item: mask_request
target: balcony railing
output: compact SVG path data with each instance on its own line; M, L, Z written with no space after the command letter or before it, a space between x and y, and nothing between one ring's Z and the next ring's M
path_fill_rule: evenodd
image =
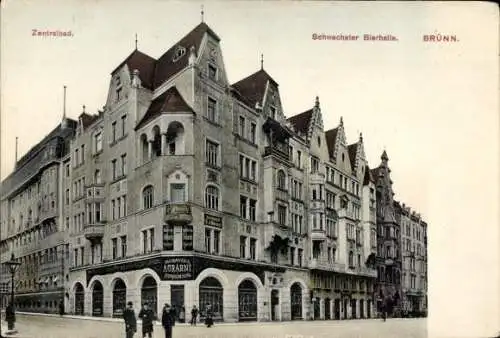
M91 241L101 240L104 235L105 228L104 224L100 223L95 223L97 224L89 224L85 225L84 230L84 232L85 238Z
M283 159L287 161L289 161L289 146L285 144L281 143L275 143L274 145L265 147L264 152L264 156L270 156L268 155L276 156Z
M311 239L314 240L326 240L327 238L326 231L323 229L312 229L311 234Z
M309 268L312 269L323 270L327 271L344 272L345 270L345 264L337 263L338 262L329 261L325 258L312 258L309 262Z
M182 225L191 223L193 219L192 214L191 208L190 204L186 202L180 203L170 203L165 206L165 217L164 215L165 222L172 224L177 224Z
M275 191L275 198L282 201L288 202L288 201L290 198L289 192L286 190L278 188L276 188Z

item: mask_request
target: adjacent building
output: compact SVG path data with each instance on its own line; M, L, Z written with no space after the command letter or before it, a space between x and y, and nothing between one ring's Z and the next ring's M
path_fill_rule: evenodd
M43 214L36 224L56 224L50 239L34 242L23 252L16 243L31 230L12 230L27 209L14 203L31 183L27 178L4 185L2 192L2 228L8 235L2 238L2 262L12 253L44 271L34 276L24 277L30 270L19 275L21 282L50 280L51 291L58 295L51 302L65 301L66 312L83 315L120 317L127 301L132 301L136 307L148 302L157 312L167 302L186 314L196 304L203 319L208 303L212 307L214 319L224 321L254 321L369 318L377 316L377 300L381 294L401 292L400 226L395 217L392 187L385 152L380 166L372 171L368 166L362 134L352 145L347 142L342 116L337 127L325 131L319 97L311 101L311 109L287 118L282 107L278 82L263 68L233 84L228 83L219 37L207 24L201 23L157 59L135 50L112 71L107 100L102 110L92 115L83 110L77 121L65 120L58 128L60 147L50 165L42 163L37 173L53 172L46 190L44 180L34 203L47 200L50 217ZM55 309L53 304L24 298L22 293L16 298L21 310ZM42 262L32 250L52 258ZM20 172L19 164L7 183Z
M64 118L62 122L15 164L15 171L3 181L1 186L0 219L1 232L0 249L0 282L2 286L2 307L10 301L11 281L9 269L3 263L10 260L12 253L21 264L15 278L15 305L19 311L58 312L59 304L65 299L64 290L65 284L69 279L67 260L69 256L69 248L64 239L66 228L62 218L64 197L61 185L64 173L62 159L69 152L69 143L74 133L76 121Z
M403 269L402 280L402 309L405 315L419 316L424 315L427 311L427 223L422 219L420 215L404 204L397 203L397 208L400 219L401 231L402 265Z

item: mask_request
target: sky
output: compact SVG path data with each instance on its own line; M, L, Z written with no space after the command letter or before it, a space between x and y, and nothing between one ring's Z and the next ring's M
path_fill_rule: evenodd
M143 1L2 1L1 31L1 179L12 172L15 159L15 136L19 137L18 154L22 156L60 122L63 108L63 85L67 86L67 116L77 118L85 104L87 112L94 113L105 104L111 71L133 51L137 33L139 50L157 58L201 21L200 8L204 6L204 20L221 38L222 53L229 81L233 83L260 69L260 55L264 54L264 69L278 82L285 115L289 117L313 107L315 97L319 96L325 129L336 128L342 115L349 144L355 143L362 131L369 165L373 167L379 166L382 150L387 150L396 198L421 213L429 223L429 252L437 252L428 270L438 276L429 287L436 300L436 309L444 309L440 323L454 323L466 308L477 309L477 318L464 322L472 328L486 330L499 318L499 304L487 299L500 293L494 285L482 288L483 295L477 296L477 283L462 281L471 276L499 281L498 219L498 11L494 5L486 3L405 3L254 1L209 1L203 2ZM445 311L450 281L462 285L456 289L465 299L458 309ZM313 33L360 35L360 41L313 40ZM72 37L46 37L32 36L34 29L72 31ZM458 41L453 43L423 42L423 35L438 34L457 36ZM398 38L395 42L363 41L363 34L390 34ZM466 274L460 267L464 259L471 263Z

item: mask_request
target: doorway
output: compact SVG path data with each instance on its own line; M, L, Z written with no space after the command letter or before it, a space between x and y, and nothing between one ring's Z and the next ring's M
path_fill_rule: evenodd
M185 323L185 317L186 311L185 313L184 294L184 285L171 285L171 305L175 310L175 316L176 316L175 320L177 320L181 323Z
M279 291L277 290L272 290L271 293L271 320L274 321L278 321L279 319Z

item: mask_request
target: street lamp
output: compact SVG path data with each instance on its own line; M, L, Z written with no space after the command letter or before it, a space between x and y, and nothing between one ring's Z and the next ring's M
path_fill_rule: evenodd
M14 253L12 253L10 261L5 262L9 269L11 274L11 304L10 304L12 311L12 318L15 318L14 297L14 277L16 272L21 264L21 263L15 260ZM8 329L10 330L14 330L14 322L12 319L11 321L7 320L8 322Z

